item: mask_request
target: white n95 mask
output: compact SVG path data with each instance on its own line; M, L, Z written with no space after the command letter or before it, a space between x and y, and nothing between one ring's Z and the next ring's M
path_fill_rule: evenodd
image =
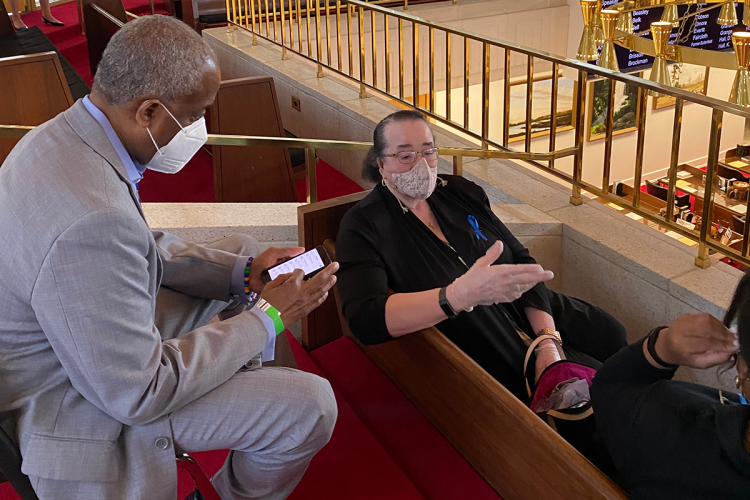
M392 174L392 179L395 187L407 195L413 198L423 200L427 199L435 189L438 171L437 166L433 167L429 166L426 160L423 158L413 166L409 171L402 173L396 173Z
M155 171L170 174L174 174L180 171L207 141L208 136L205 119L203 116L185 128L181 125L167 108L162 104L164 108L173 120L178 123L181 129L166 146L160 149L156 143L148 127L147 131L157 151L150 161L145 166L146 168Z

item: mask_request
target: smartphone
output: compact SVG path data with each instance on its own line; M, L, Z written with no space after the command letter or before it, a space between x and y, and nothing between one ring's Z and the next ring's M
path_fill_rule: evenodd
M292 258L282 263L263 271L260 276L265 284L282 274L290 273L297 269L302 269L305 273L304 279L306 280L311 278L321 270L331 263L330 257L326 250L323 246L319 246L314 249Z

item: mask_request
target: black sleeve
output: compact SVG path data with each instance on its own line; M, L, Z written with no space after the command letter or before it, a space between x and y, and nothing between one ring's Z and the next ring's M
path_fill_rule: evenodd
M392 339L387 329L385 319L385 307L388 296L388 288L387 273L381 256L374 243L377 239L370 223L350 212L343 218L336 242L336 258L340 265L337 275L337 283L342 302L343 313L349 323L349 327L358 340L364 344L373 344L382 343Z
M676 369L670 370L656 368L649 363L643 352L643 346L647 337L622 349L612 356L598 369L590 390L594 410L597 417L597 426L604 432L614 432L619 434L619 428L623 422L632 422L641 411L645 400L660 381L670 380L674 375Z
M644 489L651 491L662 481L666 484L685 473L677 466L664 468L664 463L674 462L676 449L689 441L686 435L691 424L686 426L686 422L694 422L695 404L689 399L681 385L670 381L675 371L655 368L648 362L643 352L643 339L622 349L608 359L598 371L590 388L591 399L597 430L616 466L620 485L636 498L668 498L652 494L648 496L633 494Z
M594 387L602 387L602 390L607 390L605 386L621 385L635 387L649 385L661 380L668 380L673 377L676 369L660 369L650 365L643 352L643 343L647 340L648 336L641 340L622 349L608 359L598 371L593 382Z
M484 209L488 214L500 234L505 246L510 250L514 264L536 264L536 260L531 256L527 248L520 242L494 213L491 208L489 200L485 192L481 187L474 184L477 189L477 195L482 201L482 205ZM525 308L528 307L546 312L552 316L552 310L549 300L548 291L544 283L538 283L518 299L520 305Z

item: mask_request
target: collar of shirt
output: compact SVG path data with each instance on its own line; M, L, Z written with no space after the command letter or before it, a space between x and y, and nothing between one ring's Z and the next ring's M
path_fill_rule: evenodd
M88 95L83 98L83 104L96 121L100 124L121 160L126 169L131 183L137 192L137 183L141 180L146 167L133 161L125 149L122 143L113 128L111 124L103 112L92 103Z

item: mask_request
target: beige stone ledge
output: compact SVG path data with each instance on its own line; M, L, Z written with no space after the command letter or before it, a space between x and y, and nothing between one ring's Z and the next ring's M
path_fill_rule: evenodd
M508 228L517 238L528 236L562 236L563 232L563 226L560 221L528 205L518 204L492 204L491 207L494 213Z
M296 246L298 237L297 224L297 211L298 203L261 203L255 204L241 203L143 203L143 210L150 227L168 232L184 239L198 243L208 243L236 233L248 234L254 237L264 246Z

